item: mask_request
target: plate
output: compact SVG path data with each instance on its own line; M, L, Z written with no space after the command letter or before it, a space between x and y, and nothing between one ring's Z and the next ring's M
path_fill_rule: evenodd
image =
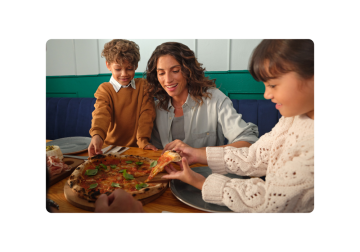
M60 138L46 143L46 146L52 145L56 145L60 147L61 152L65 155L74 154L80 153L86 151L91 141L91 137L68 137L64 138Z
M234 212L227 207L205 202L202 198L202 194L200 190L194 187L179 180L170 180L170 188L175 197L182 202L190 206L203 211L210 212ZM208 177L212 172L209 167L196 167L191 169L205 177ZM233 174L225 174L225 176L232 178L247 179L251 177L240 176Z

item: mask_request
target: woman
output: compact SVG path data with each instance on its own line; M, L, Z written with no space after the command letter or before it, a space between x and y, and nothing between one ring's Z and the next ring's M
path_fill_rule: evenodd
M257 126L251 123L247 123L241 119L242 116L236 112L229 98L216 88L215 80L209 80L204 74L205 69L197 60L194 53L184 44L173 42L166 42L157 47L148 61L146 73L150 96L157 98L156 105L156 118L152 132L151 141L156 147L165 151L176 147L188 145L192 147L198 148L210 146L224 146L224 135L229 141L228 146L241 147L248 147L258 139L258 131Z

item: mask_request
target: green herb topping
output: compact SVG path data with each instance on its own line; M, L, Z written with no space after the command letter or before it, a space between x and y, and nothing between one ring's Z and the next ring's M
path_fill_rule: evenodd
M122 187L118 184L120 183L114 183L114 181L111 185L112 187L116 187L120 188Z
M95 184L91 184L89 187L89 189L92 189L97 187L98 185L98 183L93 183Z
M134 161L126 161L126 163L130 164Z
M125 171L126 173L126 169L122 169L118 172L120 173L123 173Z
M100 164L101 167L106 170L107 168L107 166L103 164Z
M140 189L148 187L148 184L144 183L139 184L135 185L135 187L137 190L141 190Z
M130 180L134 179L133 175L127 173L126 170L123 172L123 175L126 180Z
M118 166L115 165L110 165L111 168L114 169Z
M97 169L88 169L87 171L86 169L85 175L92 176L96 175L98 171Z
M153 161L150 165L150 169L151 168L157 165L157 161Z
M143 163L144 162L136 162L137 165L141 166Z

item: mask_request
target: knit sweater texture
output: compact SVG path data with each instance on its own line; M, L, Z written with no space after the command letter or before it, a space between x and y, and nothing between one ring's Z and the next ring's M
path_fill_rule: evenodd
M204 201L220 205L225 205L236 212L312 212L314 208L314 121L305 115L291 117L282 117L272 131L264 135L249 148L219 147L206 147L208 165L214 173L207 177L202 189L202 194ZM230 179L222 174L230 173L252 177L249 179ZM259 178L266 175L265 181Z
M95 109L92 114L92 125L90 131L89 130L91 137L97 134L104 140L105 144L110 145L124 146L144 148L149 143L153 126L153 123L156 116L154 103L154 99L150 98L145 90L146 80L138 78L135 82L136 89L131 87L121 88L117 93L114 89L111 83L107 82L101 84L98 88L94 96L97 98L95 105L94 104Z

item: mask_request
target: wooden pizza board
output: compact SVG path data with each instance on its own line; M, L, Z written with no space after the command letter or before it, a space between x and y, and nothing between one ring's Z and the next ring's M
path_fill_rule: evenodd
M73 158L68 158L66 157L62 159L64 163L71 167L71 169L65 172L55 175L52 177L50 177L49 184L49 186L51 186L56 183L67 177L71 175L75 168L84 162L85 160Z
M95 207L95 203L94 202L90 202L77 196L75 192L74 193L68 184L69 183L65 183L64 188L64 194L67 201L73 205L79 208L89 211L94 212ZM166 186L160 191L156 194L146 198L138 200L144 205L156 199L162 195L166 190L167 189L169 184L167 183L166 182Z

